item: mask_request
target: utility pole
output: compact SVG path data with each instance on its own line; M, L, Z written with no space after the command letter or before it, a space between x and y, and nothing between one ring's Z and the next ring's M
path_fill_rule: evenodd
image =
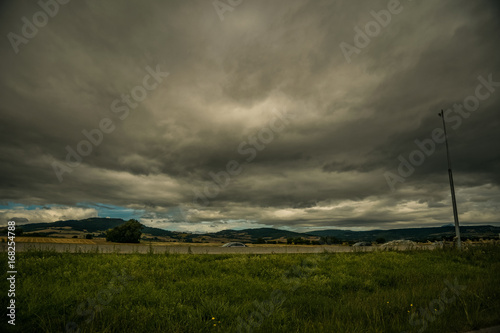
M446 149L447 153L448 171L450 185L452 200L453 212L454 216L455 228L457 243L457 249L461 249L461 240L459 224L458 214L455 193L453 179L452 171L451 162L448 144L447 138L447 134L446 129L444 117L444 112L442 109L439 115L442 119L444 132L445 136Z

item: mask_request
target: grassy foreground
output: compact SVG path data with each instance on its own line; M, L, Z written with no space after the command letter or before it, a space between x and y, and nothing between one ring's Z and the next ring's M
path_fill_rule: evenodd
M7 325L8 285L6 277L7 257L4 252L0 259L4 273L1 281L2 319L0 331L7 332L279 332L457 332L500 324L500 249L498 245L473 248L458 253L452 250L321 254L227 255L119 254L32 252L17 253L16 307L16 326Z

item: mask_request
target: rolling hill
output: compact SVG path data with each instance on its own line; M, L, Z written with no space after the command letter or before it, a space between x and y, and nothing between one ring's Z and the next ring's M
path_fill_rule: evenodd
M82 220L74 220L60 221L48 223L38 223L19 225L25 233L34 232L55 228L70 228L71 230L92 233L98 233L105 232L106 230L114 228L126 222L125 220L118 218L89 218ZM152 227L145 226L142 230L143 233L152 235L153 236L162 236L175 237L179 235L180 233Z
M329 236L348 241L373 241L379 238L383 238L387 241L401 239L405 239L417 241L435 240L439 240L445 237L449 238L455 236L455 230L454 226L442 226L440 227L430 227L414 228L398 229L380 230L360 231L338 230L326 230L311 232L307 234L324 237ZM486 225L482 226L460 226L461 238L498 238L500 231L500 227Z
M145 226L142 232L153 237L167 237L174 240L193 242L194 241L214 242L229 241L254 242L260 239L267 240L273 240L291 238L298 238L317 239L321 237L334 237L342 241L365 241L370 242L382 237L386 241L405 239L419 241L449 239L454 236L455 232L453 225L447 225L439 227L432 227L397 229L361 231L342 230L338 229L324 230L302 233L273 228L264 228L237 230L225 230L214 233L196 234L183 233ZM125 223L124 219L114 218L89 218L82 220L71 220L48 223L36 223L20 225L25 233L31 233L35 232L49 236L62 229L84 233L101 233ZM500 233L500 227L485 225L478 226L460 226L462 239L498 238Z

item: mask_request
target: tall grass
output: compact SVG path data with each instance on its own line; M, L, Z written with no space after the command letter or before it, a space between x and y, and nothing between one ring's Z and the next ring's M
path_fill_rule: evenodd
M227 255L153 254L141 254L57 253L53 251L31 251L17 254L16 326L6 325L7 285L5 275L0 283L2 304L2 332L97 332L359 332L399 332L403 331L448 332L461 331L500 324L500 248L493 246L482 246L459 252L448 250L399 252L395 251L325 254ZM431 314L425 312L437 304L448 283L457 283L466 288L455 295L455 299ZM3 268L8 263L5 255L0 258ZM454 295L448 290L448 298Z

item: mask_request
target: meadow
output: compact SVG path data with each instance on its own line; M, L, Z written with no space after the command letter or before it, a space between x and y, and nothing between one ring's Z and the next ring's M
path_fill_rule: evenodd
M448 249L429 251L383 251L358 253L280 254L253 255L249 254L204 255L182 254L133 254L59 253L48 251L30 251L17 254L16 306L16 326L7 325L8 283L4 272L0 284L2 307L1 332L458 332L500 324L500 249L498 245L476 246L460 252ZM7 267L7 256L4 252L0 259L3 267Z

